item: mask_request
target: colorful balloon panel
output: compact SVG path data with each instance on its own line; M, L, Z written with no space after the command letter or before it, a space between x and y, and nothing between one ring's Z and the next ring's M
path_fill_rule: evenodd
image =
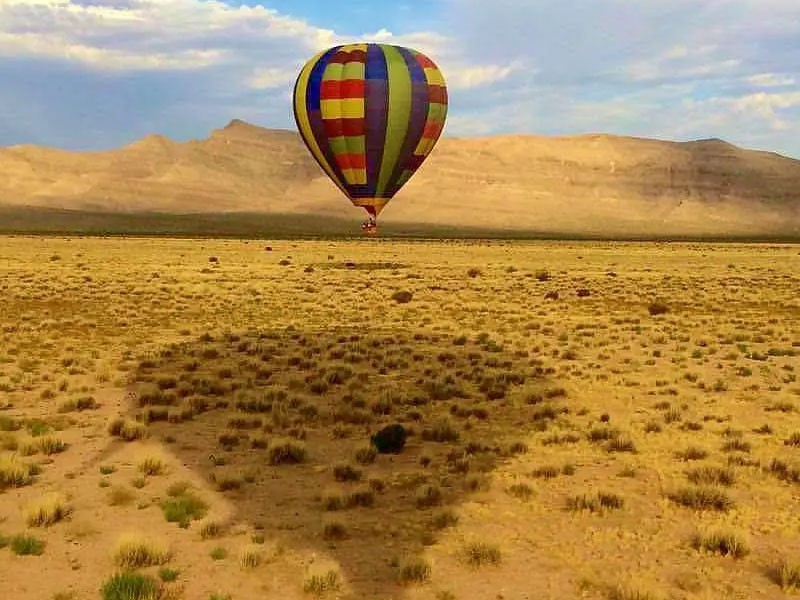
M352 44L329 49L310 60L300 72L294 89L294 113L299 131L309 150L323 169L353 203L377 215L385 205L412 176L430 153L442 133L447 113L447 91L444 77L432 60L416 50L384 44Z

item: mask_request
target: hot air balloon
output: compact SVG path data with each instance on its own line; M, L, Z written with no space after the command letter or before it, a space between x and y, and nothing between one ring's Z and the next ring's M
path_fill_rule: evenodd
M295 119L301 136L309 150L321 167L353 204L364 208L370 217L361 227L367 233L377 232L377 217L389 201L414 174L430 153L442 133L447 113L447 90L443 75L433 61L418 51L393 45L364 43L333 47L315 56L303 67L296 81L293 98Z

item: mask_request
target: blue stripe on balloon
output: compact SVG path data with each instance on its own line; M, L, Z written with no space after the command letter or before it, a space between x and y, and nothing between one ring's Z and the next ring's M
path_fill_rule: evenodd
M362 197L375 197L383 155L385 142L388 116L387 108L388 104L388 69L385 56L381 46L377 44L369 44L366 57L365 78L366 147L367 169L367 185Z

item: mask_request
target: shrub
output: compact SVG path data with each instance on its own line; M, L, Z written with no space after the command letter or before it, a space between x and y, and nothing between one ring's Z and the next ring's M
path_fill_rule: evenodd
M632 440L620 438L616 438L609 441L606 446L606 451L610 453L623 452L636 453L636 449L634 444Z
M460 434L456 426L448 420L442 419L434 424L429 428L424 429L422 433L422 439L426 441L431 441L443 443L450 442L455 442L459 440Z
M740 558L748 554L749 551L745 543L735 535L730 533L714 532L710 534L704 535L697 533L691 538L691 546L697 550L703 550L724 556L730 556L734 558Z
M126 569L136 569L151 566L161 565L169 561L170 557L169 551L157 543L148 540L136 534L126 534L121 536L117 543L114 555L114 560L117 565Z
M408 303L412 300L413 296L412 292L405 290L398 290L393 293L391 297L393 300L399 304L403 304Z
M324 510L329 511L334 511L343 509L346 505L346 497L343 491L336 489L330 489L324 491L321 496L321 499Z
M362 476L362 471L353 467L348 464L341 464L334 466L333 471L335 480L340 482L355 481L359 481Z
M423 509L432 507L440 504L442 500L442 493L440 488L434 485L426 484L419 488L416 495L415 503L418 509Z
M407 431L401 424L392 424L382 429L371 437L371 442L379 453L390 453L395 454L400 453L405 445L407 437Z
M772 459L767 468L768 471L780 480L792 483L800 483L800 467L793 466L779 459Z
M589 441L594 443L602 441L608 441L616 439L621 435L620 431L614 428L605 426L601 427L596 427L590 430L587 436Z
M63 496L57 493L50 493L35 501L26 509L25 514L26 523L29 527L44 526L50 526L65 518L70 513L70 509L67 505Z
M127 419L117 418L112 421L109 425L108 432L113 436L118 437L126 441L133 441L145 438L147 434L147 430L145 425L141 423Z
M44 552L45 544L44 542L32 536L24 534L14 536L10 539L9 546L12 552L19 556L36 556L40 555Z
M723 491L711 487L685 487L668 494L668 498L677 504L698 510L713 510L723 512L727 511L733 507L734 503Z
M269 445L268 450L268 457L270 464L274 465L289 464L295 464L304 462L307 455L305 444L295 440L286 438L273 440Z
M539 467L531 472L531 476L535 478L550 479L557 477L560 473L560 468L550 465Z
M501 561L501 551L495 546L485 542L475 541L467 544L465 548L466 561L468 565L476 568L488 565L497 566Z
M139 573L127 571L123 571L114 575L104 583L101 589L101 593L103 600L157 600L159 596L159 586L157 581L152 577Z
M430 579L431 571L431 566L427 561L420 557L413 557L402 562L399 569L399 579L402 584L410 584L414 583L419 584L426 582Z
M510 486L507 491L511 495L521 500L527 500L533 495L533 491L531 487L524 483L517 483Z
M789 436L784 442L785 446L800 447L800 431L796 431Z
M323 527L323 538L328 541L335 541L342 540L347 538L347 530L345 525L340 521L331 519L326 522Z
M192 493L188 491L166 500L161 505L165 517L168 522L178 523L180 527L187 528L192 520L198 520L204 517L209 506L201 499L196 496Z
M435 514L432 520L432 526L436 529L443 529L457 525L459 519L457 514L453 511L449 509L445 509Z
M537 270L534 275L535 279L540 282L544 282L551 279L551 274L546 270Z
M367 446L366 445L358 449L355 454L355 460L360 464L365 465L373 463L378 453L377 449L371 444Z
M669 311L669 306L664 302L659 300L651 302L648 306L648 311L651 316L655 316L665 314Z
M331 568L327 569L319 568L309 570L304 579L303 586L304 592L316 595L322 595L329 592L338 590L340 586L340 576L338 571Z
M723 468L711 466L707 466L694 469L687 472L687 477L689 481L695 484L705 484L730 486L734 484L736 479L735 472L729 468Z
M166 470L166 465L163 459L158 456L149 456L141 460L138 466L139 471L148 476L155 476L163 474Z
M179 575L179 571L168 567L163 567L158 570L160 580L161 579L164 582L172 582L176 581Z
M739 439L732 439L725 442L722 449L727 452L734 451L749 453L751 449L751 444L745 440Z
M208 520L203 522L200 526L200 533L201 539L205 540L210 539L217 538L221 536L223 532L223 528L221 524L217 522L212 520Z
M784 591L800 590L800 564L790 564L787 560L782 560L770 570L770 577L774 583L779 584Z
M346 503L347 507L369 507L373 506L375 498L374 491L369 487L361 487L352 491L346 496Z
M30 484L32 480L33 470L31 466L20 460L14 455L0 455L0 490L6 487L20 487Z
M567 501L567 508L572 511L581 511L586 510L590 512L603 512L607 510L616 510L624 507L624 499L613 493L599 492L593 496L589 496L585 494L571 497Z
M704 459L708 457L708 452L704 449L692 446L683 451L676 452L676 457L681 459L685 461L696 460L700 460Z
M241 549L239 556L239 563L242 568L254 568L260 565L263 559L262 551L259 545L251 544Z

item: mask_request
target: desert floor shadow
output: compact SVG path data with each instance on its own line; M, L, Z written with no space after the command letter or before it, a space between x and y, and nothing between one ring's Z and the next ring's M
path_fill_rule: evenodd
M424 568L401 568L435 542L443 529L457 524L454 507L484 487L496 466L527 449L525 439L535 430L541 431L568 409L561 402L564 391L547 382L551 371L524 350L508 351L484 334L471 339L426 331L337 330L303 331L292 329L203 336L194 342L165 347L158 356L141 360L130 390L131 414L149 425L150 435L165 440L181 461L218 488L235 508L234 522L249 524L296 552L329 556L339 564L349 598L371 598L402 595L403 580L425 577ZM399 454L377 453L370 437L391 424L402 424L409 436Z

